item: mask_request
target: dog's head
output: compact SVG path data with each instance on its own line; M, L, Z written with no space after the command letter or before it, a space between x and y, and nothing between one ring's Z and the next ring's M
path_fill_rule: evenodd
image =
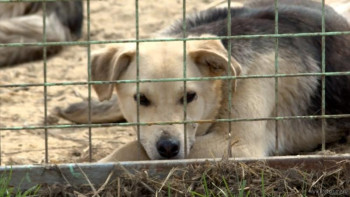
M220 106L222 80L187 81L185 89L183 80L176 81L146 82L139 83L138 89L136 83L117 83L116 87L119 103L123 114L128 122L137 122L137 102L139 98L139 121L149 123L183 121L185 116L184 109L184 104L187 100L186 120L192 121L214 119ZM137 80L137 71L140 79L180 79L184 77L184 71L183 42L158 42L156 43L139 43L139 69L137 70L136 48L135 44L115 45L97 52L92 56L92 79L96 81ZM195 141L195 136L201 128L201 124L195 123L181 124L152 124L140 126L140 140L150 159L164 159L185 158L185 140L187 144L187 154ZM240 66L231 56L231 65L228 65L228 54L221 42L217 40L205 40L201 41L188 41L186 47L186 78L224 76L228 74L235 75L240 74ZM93 86L100 100L109 99L113 92L114 84L104 84ZM187 134L185 139L185 126ZM235 81L232 86L235 87Z

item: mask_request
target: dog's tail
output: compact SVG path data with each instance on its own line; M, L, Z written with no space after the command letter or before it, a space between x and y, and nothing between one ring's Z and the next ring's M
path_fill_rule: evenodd
M110 100L101 102L94 100L91 101L91 123L108 123L125 121L117 101L117 96L114 94ZM89 112L88 101L83 101L85 102L75 103L71 105L67 108L63 109L57 106L54 111L54 114L60 117L71 121L77 123L88 123Z
M17 9L20 13L5 15L5 13L0 13L0 43L4 44L9 43L34 43L43 42L44 35L43 30L43 12L41 3L14 3L8 13L14 13ZM74 2L53 2L47 3L46 30L46 42L55 42L75 40L81 36L82 16L82 3L78 1ZM0 47L0 68L28 61L38 60L43 58L43 46L7 46L5 47ZM47 46L47 56L48 56L58 53L62 48L62 46ZM6 12L4 8L1 11Z

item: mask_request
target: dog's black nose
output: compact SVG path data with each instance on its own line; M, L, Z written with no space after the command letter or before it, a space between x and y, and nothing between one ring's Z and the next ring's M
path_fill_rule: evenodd
M156 146L159 153L162 157L169 159L175 157L179 152L180 147L180 143L178 140L170 139L161 139L157 142Z

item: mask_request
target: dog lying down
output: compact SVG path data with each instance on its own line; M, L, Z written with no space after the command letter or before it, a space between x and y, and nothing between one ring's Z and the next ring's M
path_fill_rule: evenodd
M275 155L275 130L276 120L242 121L231 122L231 141L228 135L229 122L202 123L198 120L230 119L228 107L231 106L231 118L239 119L275 117L277 108L278 116L304 116L321 114L321 76L295 76L278 78L278 107L275 103L275 78L242 78L234 80L221 80L187 81L185 95L183 81L139 83L140 108L139 108L140 122L157 122L180 121L184 120L183 103L187 98L187 120L195 122L186 124L187 134L186 138L187 152L185 148L184 124L154 125L141 125L140 132L141 154L137 154L139 143L134 141L115 151L100 162L130 160L228 157L230 147L233 157L258 157ZM253 39L232 39L230 65L228 65L228 40L199 40L186 42L186 55L187 77L209 77L226 76L229 72L232 76L275 75L275 38L255 38ZM137 92L135 83L100 84L93 86L100 101L112 99L101 103L94 101L92 105L92 122L98 123L125 120L129 122L137 122ZM183 78L183 42L179 41L163 42L139 43L139 79ZM322 53L321 44L321 36L306 36L302 37L279 37L278 61L280 74L317 73L321 72ZM121 80L136 80L136 45L132 44L114 45L94 53L92 60L92 79L96 81ZM322 141L321 127L322 123L321 119L293 119L278 120L278 154L286 155L315 149ZM279 3L279 34L321 32L321 4L301 0L298 5L286 0ZM231 8L231 29L232 35L274 34L275 17L273 3L271 1L249 4L242 8ZM187 29L188 37L227 36L227 9L215 9L202 12L187 19ZM350 114L350 76L343 75L325 77L326 104L325 113L329 115L333 114ZM350 71L350 35L326 36L326 72L335 72ZM326 119L325 131L326 135L326 142L336 141L350 130L350 118ZM350 31L349 26L344 18L339 15L330 7L326 7L326 31ZM62 117L80 123L87 123L87 110L86 103L72 104L68 109L58 111ZM182 38L182 23L178 22L169 28L163 31L159 37ZM228 88L231 88L232 104L228 102ZM116 88L116 96L112 93Z

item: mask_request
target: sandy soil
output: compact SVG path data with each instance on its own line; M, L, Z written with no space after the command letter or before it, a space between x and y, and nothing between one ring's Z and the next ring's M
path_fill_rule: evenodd
M0 127L43 126L44 114L44 87L16 87L14 88L0 88ZM91 40L102 40L135 38L135 9L134 1L102 0L104 1L91 1ZM43 163L45 156L45 139L44 130L39 129L35 130L9 130L1 131L1 156L2 164L32 164ZM48 139L49 163L75 162L87 162L89 153L88 128L68 128L66 129L48 129ZM47 82L87 81L87 48L83 46L70 46L56 56L47 61ZM182 17L182 0L176 0L166 1L160 0L139 1L140 22L140 38L147 38L154 32L166 26L175 19ZM116 148L132 140L135 136L131 129L126 127L111 127L107 128L92 128L92 135L93 161L100 159ZM0 70L0 84L43 83L43 61L38 61ZM70 103L82 101L87 98L88 90L87 85L77 86L52 86L47 88L47 97L48 115L55 106L66 106ZM194 1L187 1L187 13L189 13L208 8L214 0L198 0ZM58 124L72 124L65 120L52 117L49 123ZM82 40L86 40L86 21L85 19L84 34ZM93 45L92 50L100 48L104 45ZM93 91L93 97L97 98Z

